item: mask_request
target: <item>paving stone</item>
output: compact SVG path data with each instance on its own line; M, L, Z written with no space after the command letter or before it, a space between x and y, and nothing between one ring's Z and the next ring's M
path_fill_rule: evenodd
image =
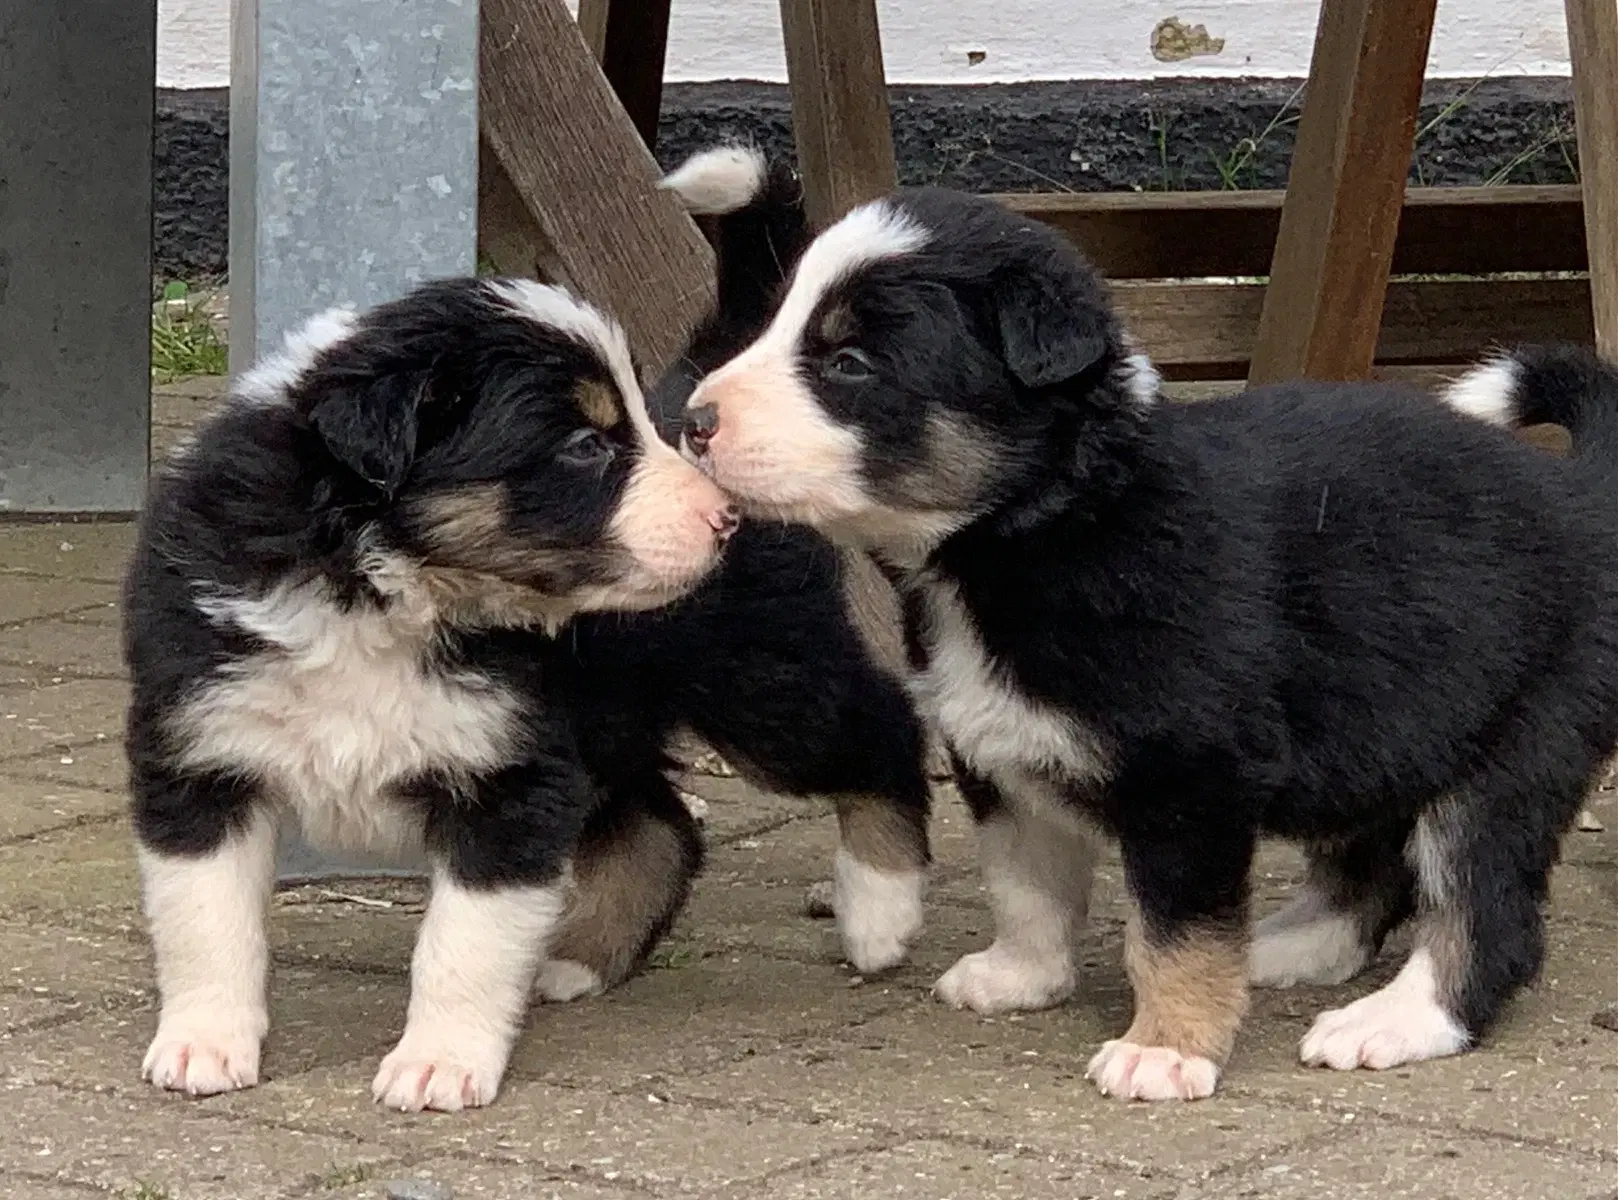
M7 760L0 767L8 777L113 792L123 799L127 794L128 764L119 731L64 752L49 752L31 757ZM4 717L6 696L0 693L0 718Z
M696 772L685 772L676 777L677 786L708 801L709 809L704 825L710 844L717 845L736 838L746 837L784 821L829 816L831 806L823 801L777 795L759 790L739 777L718 777Z
M1609 1193L1618 1182L1615 1165L1502 1140L1481 1139L1383 1125L1288 1156L1230 1178L1201 1182L1179 1193L1184 1200L1404 1200L1584 1200Z
M62 680L28 690L14 690L0 694L0 761L9 764L10 760L48 755L70 759L74 748L94 742L98 735L106 741L121 733L130 690L122 681L91 679Z
M0 847L0 917L25 917L50 923L80 927L130 926L139 924L139 887L133 840L126 818L113 821L58 831L31 840Z
M376 1105L369 1096L370 1075L324 1069L219 1099L230 1114L296 1127L340 1131L366 1144L403 1153L419 1152L425 1139L442 1152L533 1164L559 1174L581 1173L586 1181L650 1188L660 1194L682 1192L703 1194L725 1185L878 1144L868 1134L829 1122L798 1122L745 1110L668 1102L652 1093L621 1095L509 1080L492 1107L454 1115L398 1114Z
M46 607L39 611L57 611L74 605L60 603L60 597L83 595L69 580L90 580L116 584L122 579L134 541L134 522L126 520L86 522L13 523L0 526L0 572L23 572L60 577L43 591ZM0 624L23 618L10 610L3 598L15 594L0 589Z
M282 969L273 972L270 996L271 1030L264 1049L261 1080L266 1083L319 1069L346 1070L356 1087L368 1083L382 1055L396 1042L405 1022L407 982L334 972ZM141 1005L92 1012L77 1023L16 1034L7 1043L4 1077L130 1094L153 1090L139 1078L139 1066L156 1026L157 999L154 985L144 992Z
M276 1196L295 1187L316 1185L326 1163L386 1162L389 1154L339 1137L199 1117L197 1103L153 1092L136 1097L83 1094L52 1088L7 1087L10 1111L4 1137L0 1137L0 1172L23 1171L130 1193L144 1183L148 1194L166 1195L174 1200L233 1200Z
M755 1187L731 1193L739 1200L843 1200L853 1197L895 1197L904 1200L977 1200L982 1197L1006 1196L1012 1200L1089 1200L1142 1197L1161 1191L1161 1185L1131 1174L1082 1163L935 1141L916 1141L884 1150L835 1159L807 1170L774 1176Z
M66 1184L11 1172L5 1182L7 1200L89 1200L102 1194L101 1189L79 1184Z
M69 615L67 619L74 622L81 622L88 625L103 625L115 628L122 627L122 606L118 601L114 600L77 611Z
M1601 1055L1592 1054L1586 1063L1541 1063L1514 1061L1478 1052L1382 1072L1338 1072L1303 1068L1281 1071L1254 1069L1228 1081L1227 1092L1241 1097L1288 1103L1335 1114L1375 1114L1408 1122L1532 1139L1594 1154L1608 1154L1618 1165L1618 1046Z
M34 622L8 629L0 629L0 661L34 669L40 677L86 675L122 678L125 673L121 658L119 631L112 626L60 620Z
M424 1179L442 1185L453 1200L631 1200L645 1193L616 1188L608 1184L565 1178L546 1178L532 1168L470 1159L442 1158L412 1164L401 1176L411 1179ZM376 1178L354 1186L321 1193L342 1200L380 1200L387 1195L386 1180Z
M745 1057L770 1053L782 1045L835 1036L841 1030L903 1007L910 1001L900 991L879 985L850 988L834 970L788 962L727 957L686 961L646 972L605 995L564 1005L542 1005L533 1010L510 1065L513 1077L625 1088L660 1086L683 1075L713 1069Z
M20 1034L45 1026L79 1019L85 1011L81 1002L57 998L47 994L37 994L31 990L14 992L2 990L10 984L0 982L0 1051L8 1053L7 1042ZM39 993L47 991L40 986Z
M1277 1149L1332 1129L1335 1117L1262 1101L1226 1100L1188 1105L1131 1105L1105 1099L1083 1077L1083 1057L1050 1051L1053 1028L1066 1020L1074 1026L1071 1047L1091 1048L1100 1041L1096 1020L1075 1007L1039 1020L1003 1021L987 1028L975 1017L920 1006L874 1020L840 1038L801 1046L719 1069L674 1085L674 1094L715 1102L741 1103L799 1119L835 1119L907 1137L988 1139L1158 1178L1189 1175Z
M40 834L56 829L119 815L127 810L128 804L124 798L109 792L67 786L0 774L0 843Z
M0 573L0 627L51 615L101 606L117 600L118 590L114 583L47 576L28 575L7 571ZM24 568L27 560L7 556L5 538L8 528L0 525L0 559L13 569Z

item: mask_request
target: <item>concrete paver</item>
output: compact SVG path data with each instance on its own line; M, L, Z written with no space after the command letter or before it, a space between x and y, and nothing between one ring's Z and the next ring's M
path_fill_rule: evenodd
M834 925L802 916L803 890L829 870L837 829L824 804L760 795L739 779L692 774L681 784L709 801L710 865L688 910L645 973L605 998L535 1009L517 1046L504 1092L488 1112L414 1118L377 1110L367 1093L374 1066L401 1029L422 890L419 882L333 883L283 892L272 906L272 1027L260 1088L196 1103L156 1094L137 1079L156 1004L126 811L116 584L132 536L128 524L0 525L0 1084L13 1117L0 1132L0 1194L31 1200L117 1195L141 1200L378 1197L391 1177L436 1179L459 1200L610 1200L681 1194L740 1200L1017 1197L1368 1200L1586 1200L1618 1194L1618 1035L1590 1024L1592 1013L1618 1000L1618 791L1591 798L1605 832L1570 834L1553 888L1545 975L1474 1054L1379 1074L1310 1071L1296 1063L1296 1043L1315 1015L1389 979L1409 941L1396 938L1372 972L1342 988L1258 993L1220 1096L1189 1107L1104 1102L1081 1076L1089 1053L1130 1019L1120 934L1125 908L1116 854L1103 856L1078 995L1060 1011L989 1020L945 1010L928 995L936 974L991 935L969 821L951 787L942 787L933 826L939 862L913 963L865 981L840 962ZM1301 878L1295 851L1266 846L1254 872L1259 911L1282 904ZM178 437L217 394L212 384L163 397L158 432Z

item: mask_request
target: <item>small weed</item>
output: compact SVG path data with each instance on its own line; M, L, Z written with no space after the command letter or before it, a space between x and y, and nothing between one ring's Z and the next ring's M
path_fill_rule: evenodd
M1158 160L1158 171L1157 190L1166 191L1180 190L1183 184L1183 177L1170 166L1169 155L1169 132L1175 114L1147 110L1147 130L1153 137Z
M647 970L671 970L691 965L701 960L702 955L695 950L684 948L664 948L653 951L648 957L645 964Z
M366 1182L375 1176L377 1169L376 1164L362 1163L330 1168L315 1181L315 1186L323 1190L334 1190Z
M117 1194L124 1200L174 1200L173 1194L167 1187L144 1180L137 1180L132 1188L122 1190Z
M226 374L228 367L228 349L211 317L183 281L174 281L165 285L161 299L154 307L152 319L152 375L157 382L166 383L185 376Z
M1303 85L1299 85L1261 131L1255 135L1243 138L1231 149L1223 155L1210 153L1212 164L1220 177L1222 190L1244 190L1243 173L1247 175L1247 184L1253 183L1252 163L1258 152L1272 135L1278 130L1297 123L1302 113L1297 105L1303 91Z

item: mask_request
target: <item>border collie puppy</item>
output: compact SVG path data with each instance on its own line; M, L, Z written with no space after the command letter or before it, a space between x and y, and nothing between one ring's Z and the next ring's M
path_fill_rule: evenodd
M540 963L619 894L597 851L625 840L638 847L632 869L667 881L649 921L662 927L678 908L701 847L691 820L663 774L662 743L609 704L577 704L581 681L555 632L580 613L648 610L687 594L715 565L738 520L726 498L653 429L622 332L598 312L557 289L526 282L448 281L362 315L336 311L312 321L237 385L230 400L154 481L126 585L125 653L134 683L127 738L139 858L161 993L161 1017L142 1070L155 1085L202 1095L254 1084L267 1025L265 920L279 821L293 816L315 844L380 853L425 850L433 889L415 952L406 1029L374 1079L375 1098L398 1109L457 1109L493 1099ZM678 836L633 842L646 810Z
M1618 374L1577 351L1543 351L1502 359L1459 383L1446 404L1385 386L1283 385L1200 406L1161 404L1152 367L1129 347L1094 271L1064 238L978 197L918 189L855 210L808 247L766 332L692 393L686 447L749 514L806 523L882 556L903 588L914 693L949 743L977 818L997 936L938 980L942 999L983 1013L1056 1004L1074 989L1073 943L1091 886L1088 826L1118 839L1136 912L1127 924L1125 963L1136 996L1134 1023L1093 1057L1088 1073L1106 1095L1146 1099L1210 1096L1247 1004L1250 969L1270 981L1346 978L1413 904L1418 925L1414 953L1387 988L1320 1017L1301 1042L1306 1063L1376 1069L1457 1052L1476 1042L1541 963L1547 874L1583 794L1618 742ZM1269 834L1303 842L1313 861L1310 895L1286 921L1265 924L1249 960L1249 870L1256 839ZM1579 456L1571 464L1535 452L1474 416L1568 424Z
M810 901L835 913L846 956L857 970L871 974L898 965L922 927L924 882L930 861L927 831L929 798L924 731L901 682L879 666L857 628L844 587L844 552L806 527L744 521L718 570L684 601L657 612L584 621L574 643L593 678L615 696L631 689L606 686L610 679L635 680L637 700L661 728L688 727L720 751L746 777L779 794L829 796L838 811L841 839L831 883L814 888ZM800 184L790 168L749 147L726 144L694 155L661 182L681 199L715 245L719 269L717 304L680 357L648 393L648 407L671 444L678 442L687 399L701 376L741 350L763 329L787 271L811 240Z

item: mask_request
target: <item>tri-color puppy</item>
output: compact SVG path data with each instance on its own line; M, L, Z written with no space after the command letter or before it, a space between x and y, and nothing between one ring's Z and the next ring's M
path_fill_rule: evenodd
M1088 1073L1107 1095L1148 1099L1211 1095L1246 1006L1250 971L1262 982L1347 979L1413 908L1416 948L1392 984L1317 1020L1300 1047L1307 1063L1380 1068L1457 1052L1476 1042L1541 963L1547 874L1582 795L1618 741L1618 373L1575 350L1505 357L1464 378L1442 403L1396 387L1287 385L1202 405L1161 404L1154 370L1127 342L1095 272L1063 238L984 199L918 189L857 209L809 246L767 331L691 395L686 445L715 481L753 515L807 523L883 557L904 592L914 695L949 743L980 827L982 864L997 924L994 944L959 961L936 985L944 1001L984 1012L1050 1006L1075 988L1074 942L1091 890L1090 826L1119 840L1136 913L1126 928L1126 967L1137 997L1133 1025L1094 1056ZM1313 862L1307 896L1249 940L1249 867L1257 838L1270 834L1304 843ZM1535 452L1477 416L1503 423L1552 420L1571 427L1577 456L1570 464Z
M679 911L702 856L700 832L668 781L665 748L678 728L695 729L753 778L779 791L832 795L843 821L833 900L850 960L867 972L896 964L920 924L927 798L920 726L899 683L877 667L848 613L835 549L809 530L737 524L721 495L657 436L617 326L561 292L527 282L442 282L362 316L340 311L315 319L234 388L232 398L154 483L127 586L126 652L135 685L128 737L137 831L164 1008L144 1071L157 1085L203 1095L256 1083L266 1018L264 913L279 822L295 818L314 843L387 857L427 850L435 888L417 952L407 1032L376 1078L377 1098L401 1108L457 1108L493 1099L531 979L544 999L567 1000L612 986L636 968ZM669 183L720 216L721 306L694 339L688 359L715 362L762 327L769 293L808 235L794 181L748 152L702 157ZM690 379L677 371L663 392L676 426Z

